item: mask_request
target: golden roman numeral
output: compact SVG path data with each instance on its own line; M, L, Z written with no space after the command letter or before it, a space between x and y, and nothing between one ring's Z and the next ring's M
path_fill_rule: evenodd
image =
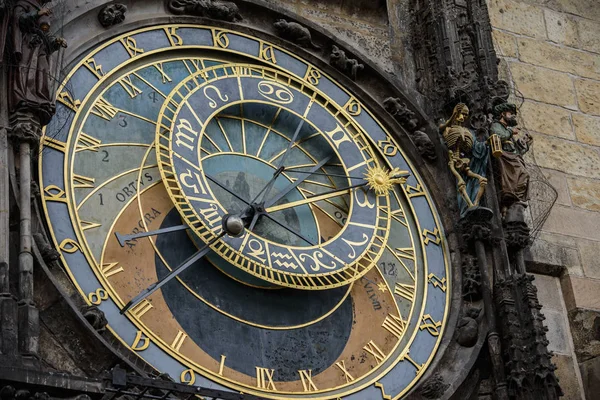
M255 367L256 371L257 387L263 389L276 390L275 386L273 381L274 369L270 369L259 367Z
M81 132L78 139L76 147L76 151L89 151L98 152L100 146L102 142L100 140L93 137L82 132Z
M383 361L386 356L380 348L371 340L362 348L374 357L377 363L378 364L379 364Z
M407 284L396 283L395 287L394 294L402 297L412 302L414 300L415 288L413 285Z
M343 373L347 383L351 383L350 382L355 380L355 378L347 371L344 360L340 361L335 364Z
M83 231L85 231L91 229L97 228L102 226L101 224L82 220L81 223L82 232Z
M403 185L403 187L404 191L408 198L410 198L419 196L423 196L426 194L425 193L421 184L417 184L417 186L415 187L408 185Z
M158 71L161 75L163 85L164 84L168 82L172 82L172 79L168 76L164 70L163 63L161 62L162 63L157 63L153 65Z
M274 52L274 48L270 45L266 45L263 41L260 45L259 58L260 58L266 61L272 62L273 64L277 64L276 57Z
M137 47L137 43L135 39L132 37L128 37L120 40L123 45L131 57L134 57L138 55L143 53L145 51L142 49Z
M62 189L55 185L48 185L44 190L44 197L46 201L50 201L66 203L67 202L66 193Z
M382 325L382 327L388 331L399 339L401 338L405 330L406 326L406 322L402 320L403 319L390 314L387 316Z
M425 245L427 245L431 242L432 242L437 245L439 245L441 241L441 237L440 237L438 228L436 227L433 232L427 229L424 229L423 233L424 241Z
M99 79L101 79L105 74L102 69L102 65L97 64L94 58L90 58L85 62L85 66Z
M70 93L64 91L60 93L59 93L57 97L58 101L60 102L72 110L76 112L77 112L81 104L81 100L74 100Z
M402 209L398 209L394 211L393 211L391 215L393 219L400 223L406 227L408 227L408 222L407 224L406 216L403 210Z
M312 380L312 370L299 370L298 372L300 376L302 383L304 391L305 392L317 391L318 390L316 386Z
M101 269L102 275L106 278L110 277L120 272L124 271L123 267L120 267L118 262L113 263L103 264Z
M106 100L104 98L100 97L92 109L92 113L96 115L109 121L115 117L119 110Z
M74 181L73 187L76 188L94 188L95 179L93 178L86 177L81 175L74 174L73 177L73 183Z
M134 317L138 319L139 319L154 307L153 306L146 298L139 303L137 305L130 309L129 313Z
M43 140L43 144L44 146L52 148L56 150L64 153L66 150L66 143L50 137L44 135Z
M119 83L123 88L130 96L131 98L135 98L138 95L143 93L141 89L140 89L133 83L131 75L127 75L122 78L119 82Z
M424 365L423 364L419 364L410 357L409 353L408 351L405 355L400 358L401 361L409 361L416 369L416 374L420 374L418 373L423 369Z
M220 365L219 366L219 370L218 374L221 376L223 376L224 367L225 363L226 357L225 355L221 355Z
M150 344L150 342L149 338L144 335L143 335L142 331L137 330L136 336L132 345L131 344L131 349L135 351L142 351L148 348Z
M174 340L171 345L171 346L175 351L179 352L185 340L188 336L187 334L186 334L182 331L178 331L178 332Z

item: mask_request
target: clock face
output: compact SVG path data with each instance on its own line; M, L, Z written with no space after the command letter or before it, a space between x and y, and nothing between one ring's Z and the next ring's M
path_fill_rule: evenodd
M401 398L427 370L441 339L448 310L450 282L444 237L426 187L393 138L366 107L325 72L289 52L263 40L232 31L193 25L165 25L134 31L106 43L83 57L59 89L56 116L46 129L40 159L40 178L48 226L69 275L87 303L97 305L107 316L110 331L137 356L178 382L277 399L354 399ZM159 281L167 281L159 290L145 291Z

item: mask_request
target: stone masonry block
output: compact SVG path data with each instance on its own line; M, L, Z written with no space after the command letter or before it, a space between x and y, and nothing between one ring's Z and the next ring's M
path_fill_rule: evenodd
M525 258L528 271L543 274L550 274L554 276L561 276L565 271L569 274L583 276L583 271L578 252L576 241L572 238L560 235L555 235L542 232L529 248L525 251ZM546 276L545 279L556 279ZM556 304L552 308L557 309Z
M552 361L558 369L554 372L559 379L559 383L565 395L559 399L563 400L582 400L583 396L582 389L575 370L577 366L572 356L560 355L557 354L552 357Z
M600 226L600 213L557 205L555 205L543 227L544 231L557 234L573 236L574 237L600 241L600 229L597 228Z
M569 342L567 322L564 312L542 309L542 312L546 318L544 325L549 329L546 335L549 342L548 349L554 353L567 355L571 354ZM554 291L554 295L558 297L559 288L555 286Z
M538 7L511 0L491 0L488 7L489 9L491 25L494 27L524 35L539 38L545 38L546 36L544 17L542 9Z
M567 174L558 171L545 169L542 171L549 183L557 192L557 198L556 203L561 205L565 205L569 206L572 205L568 186L567 181Z
M519 59L524 62L557 70L588 78L596 79L600 79L600 57L596 54L591 53L560 46L539 40L524 38L519 38L517 42L519 47ZM552 81L547 81L547 86L553 86Z
M600 180L596 180L580 178L570 178L568 182L572 204L585 209L593 211L600 211ZM600 246L598 250L600 253Z
M554 11L549 9L544 9L544 13L548 37L551 41L569 46L577 47L579 43L577 28L577 21L572 16Z
M594 241L579 239L578 244L581 260L582 265L585 276L592 277L590 278L600 279L600 241Z
M570 112L561 107L551 106L543 103L539 103L531 101L525 101L520 110L520 114L528 130L531 130L549 135L556 136L568 139L574 139L573 128L571 124L571 119Z
M562 298L562 296L557 296L557 294L560 290L560 280L556 277L538 274L534 274L535 278L533 282L538 291L538 300L543 307L542 311L545 315L549 311L564 312L564 308Z
M511 73L516 87L527 98L537 100L546 103L575 108L575 95L571 78L565 73L550 70L522 63L514 62L509 64ZM598 106L600 109L600 102Z
M600 116L600 82L586 79L577 79L575 82L575 87L577 95L577 99L580 110L586 113Z
M581 309L578 308L570 311L568 314L575 351L577 358L580 363L596 357L600 357L600 313L596 311Z
M583 114L575 114L575 112L572 116L573 123L575 128L575 134L578 140L581 142L597 146L600 146L600 117L595 117Z
M600 393L600 357L596 357L579 364L581 372L584 390L587 397L587 399L591 399L599 393Z
M594 148L575 142L538 134L531 134L534 138L534 143L533 148L535 152L537 163L542 167L562 171L568 171L570 174L592 178L600 179L600 153Z
M581 277L566 275L562 278L561 283L564 297L567 310L571 311L577 308L590 310L600 312L600 280L586 277Z
M580 46L582 49L598 53L600 53L600 21L593 21L585 19L579 19L578 22L578 29L580 40Z
M497 30L493 30L493 38L497 54L502 57L506 57L517 58L517 47L516 36L509 33L504 32Z

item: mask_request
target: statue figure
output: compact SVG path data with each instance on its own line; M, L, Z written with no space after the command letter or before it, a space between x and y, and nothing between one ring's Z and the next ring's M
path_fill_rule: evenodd
M493 135L498 135L502 145L502 153L499 157L500 182L501 188L500 199L503 215L513 203L527 201L530 176L522 156L530 149L533 139L529 134L525 134L523 138L518 137L520 130L517 126L517 110L515 105L510 103L503 103L494 107L494 121L491 126L490 130Z
M0 65L4 65L4 53L6 45L6 41L8 32L9 21L10 15L10 7L9 0L0 0Z
M312 36L309 30L305 27L295 22L289 22L284 19L278 19L273 25L279 36L296 44L302 47L307 48L312 48L317 50L321 48L312 41Z
M463 126L469 114L469 109L465 104L459 103L455 107L449 120L439 127L449 151L449 167L452 173L456 177L459 195L458 200L461 216L468 209L479 206L480 201L484 193L487 182L485 176L489 152L485 141L480 140L468 129Z
M236 4L229 1L207 0L169 0L168 7L171 12L178 15L183 15L187 14L202 17L233 22L243 21L243 19Z
M13 64L10 71L9 110L13 113L20 110L26 110L35 114L42 126L47 124L55 111L55 97L53 77L53 63L52 54L62 47L68 47L65 39L49 35L51 10L42 6L41 0L17 0L12 11L12 17L11 48L13 56Z
M330 55L330 64L350 78L355 81L357 78L358 73L364 69L364 65L360 63L355 59L349 58L344 51L333 45L332 47L332 51Z

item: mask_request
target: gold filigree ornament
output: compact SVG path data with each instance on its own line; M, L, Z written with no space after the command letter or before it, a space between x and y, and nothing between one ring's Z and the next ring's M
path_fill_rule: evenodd
M407 171L396 168L390 170L377 166L368 168L365 174L365 178L367 181L370 188L375 191L377 195L383 195L392 190L394 184L405 184L410 173Z

